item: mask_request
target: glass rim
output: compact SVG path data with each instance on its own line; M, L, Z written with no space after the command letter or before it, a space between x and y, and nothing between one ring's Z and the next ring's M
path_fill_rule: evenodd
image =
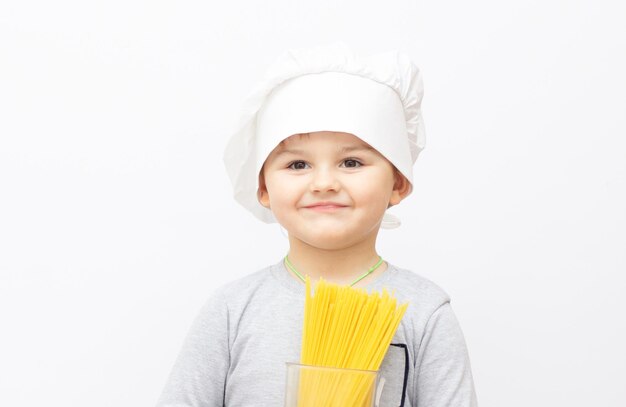
M326 370L331 370L348 371L366 373L374 374L378 374L380 372L377 370L358 369L352 368L346 368L329 366L311 365L294 362L284 362L288 367L293 366L297 366L311 369Z

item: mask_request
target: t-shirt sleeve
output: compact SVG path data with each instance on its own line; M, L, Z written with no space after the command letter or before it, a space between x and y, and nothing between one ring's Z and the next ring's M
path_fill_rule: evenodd
M417 398L412 404L419 407L477 407L477 400L473 380L469 356L461 328L449 302L445 302L434 311L427 322L416 359L415 394Z
M156 407L222 407L224 403L224 392L226 376L229 365L228 316L227 304L222 294L218 292L210 297L203 306L191 326L185 338L181 349L160 397Z

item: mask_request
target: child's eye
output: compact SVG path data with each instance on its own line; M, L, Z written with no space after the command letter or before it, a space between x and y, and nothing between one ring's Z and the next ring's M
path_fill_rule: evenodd
M357 160L353 159L345 159L344 162L345 166L349 168L356 168L361 166L363 164Z
M305 169L307 165L307 163L303 161L294 161L288 165L288 168L296 170Z

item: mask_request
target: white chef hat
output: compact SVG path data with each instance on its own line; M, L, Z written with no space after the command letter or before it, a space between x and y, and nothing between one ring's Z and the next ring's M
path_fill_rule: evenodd
M265 159L281 141L294 134L321 131L345 132L353 134L372 146L386 158L413 184L412 167L425 144L424 128L420 108L423 92L421 73L406 54L396 51L387 52L365 57L357 57L342 41L333 44L304 49L292 49L283 53L267 71L265 77L245 99L239 128L231 137L225 149L224 162L233 187L235 200L266 223L277 222L271 211L260 204L257 198L259 174ZM381 228L394 228L401 225L397 217L386 211Z

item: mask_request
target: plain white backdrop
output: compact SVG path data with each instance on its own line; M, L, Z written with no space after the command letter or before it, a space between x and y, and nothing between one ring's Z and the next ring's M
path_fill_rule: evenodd
M221 285L280 260L288 245L278 226L262 224L233 200L221 152L238 118L240 103L276 56L285 49L343 40L363 55L397 48L408 53L423 72L425 87L423 108L428 144L415 165L415 192L393 211L404 221L400 229L380 231L378 252L391 262L431 279L448 292L466 337L480 407L590 406L619 407L626 405L626 79L626 7L621 1L496 1L298 2L285 0L236 2L110 1L10 1L0 4L0 406L154 406L192 321L207 297Z

